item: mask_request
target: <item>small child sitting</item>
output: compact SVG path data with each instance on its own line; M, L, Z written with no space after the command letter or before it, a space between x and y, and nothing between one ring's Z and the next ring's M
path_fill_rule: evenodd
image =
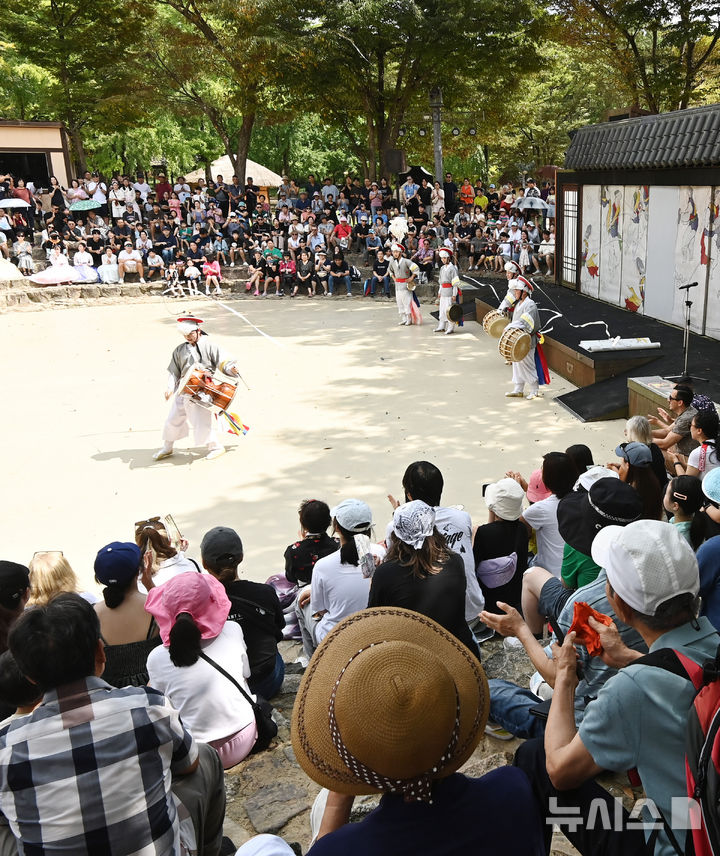
M313 567L319 559L331 554L339 549L339 543L326 533L331 521L330 509L325 502L316 500L304 500L299 507L300 539L287 547L284 554L285 562L285 577L291 582L301 586L311 583Z
M180 278L180 274L176 262L171 262L165 272L165 279L167 286L167 290L175 297L184 297L184 292Z
M200 292L198 286L201 275L200 269L196 265L194 259L189 259L185 268L185 274L189 295L195 296L199 296Z

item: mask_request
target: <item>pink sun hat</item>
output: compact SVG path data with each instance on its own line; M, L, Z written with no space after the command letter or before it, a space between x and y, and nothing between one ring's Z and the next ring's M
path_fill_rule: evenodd
M190 614L201 632L201 639L213 639L219 635L226 621L230 611L231 603L222 584L213 575L191 571L177 575L158 587L151 589L147 596L145 608L155 619L158 625L163 645L168 647L170 633L179 614L184 613Z
M552 493L545 485L542 479L542 469L537 469L531 473L528 483L528 487L526 493L527 499L531 502L537 502L548 498Z

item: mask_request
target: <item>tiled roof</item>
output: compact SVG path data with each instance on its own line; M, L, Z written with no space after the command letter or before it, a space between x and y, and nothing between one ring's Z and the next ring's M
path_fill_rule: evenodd
M616 169L655 169L720 166L720 104L707 106L584 127L575 132L565 158L565 168L579 170Z

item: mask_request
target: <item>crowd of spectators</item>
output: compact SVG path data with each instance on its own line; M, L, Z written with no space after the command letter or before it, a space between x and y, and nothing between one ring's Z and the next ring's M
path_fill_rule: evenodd
M449 174L432 188L425 178L417 186L410 175L395 193L384 177L378 182L346 176L339 186L328 176L320 185L312 174L302 186L284 176L271 202L269 189L258 187L250 176L243 186L236 175L228 181L221 174L208 184L202 178L191 184L181 175L171 182L160 172L151 187L146 176L117 176L108 181L90 171L64 189L53 176L46 191L8 175L0 178L0 198L16 198L30 206L0 210L0 251L40 285L74 281L122 283L127 273L137 274L141 281L164 281L170 295L197 294L203 285L206 293L221 294L223 269L244 265L246 291L256 295L333 295L338 287L350 294L350 283L362 274L345 256L352 255L359 265L370 268L367 293L374 296L379 286L389 296L389 247L395 240L387 228L394 217L405 217L409 229L402 241L405 253L420 265L421 278L431 279L439 265L439 249L450 249L457 264L469 271L502 272L505 261L517 261L525 273L552 274L554 266L554 187L548 183L540 190L531 177L517 193L510 185L485 187L481 179L473 184L466 178L459 188ZM33 275L32 250L37 233L49 267ZM545 204L542 211L517 207L533 196Z
M426 460L409 464L402 478L402 501L389 496L388 527L376 535L376 513L361 499L348 498L331 509L323 500L304 500L299 509L300 535L284 551L286 588L265 584L242 580L243 543L235 529L219 526L204 534L196 561L169 517L136 522L133 541L110 543L98 551L94 570L103 596L79 591L78 579L61 551L35 553L29 566L0 562L0 698L5 718L0 728L0 808L9 822L0 835L22 837L25 847L58 846L58 852L101 852L85 842L113 841L116 835L136 835L137 850L152 840L169 854L168 840L194 832L204 853L233 852L222 836L222 773L251 754L259 734L251 695L272 698L282 686L285 666L277 645L287 633L283 608L289 598L304 650L303 667L324 655L351 620L359 631L387 606L424 617L473 663L480 663L483 643L500 633L508 650L525 650L537 671L527 688L502 679L490 680L486 732L494 738L529 738L517 762L533 781L535 798L550 800L569 782L580 784L603 768L620 770L629 751L608 721L608 697L634 722L640 706L664 738L654 744L659 760L635 752L647 793L663 811L685 775L679 739L652 709L658 696L643 696L643 680L626 685L617 677L666 633L681 645L680 626L692 651L717 647L720 612L720 464L717 454L718 415L713 404L682 382L673 389L653 431L649 418L630 418L613 461L599 463L584 443L545 453L531 475L510 471L483 491L488 519L473 528L470 513L444 499L442 471ZM332 836L349 816L354 790L320 777L329 789L319 834ZM61 815L37 806L38 781L48 793L75 782L83 797ZM682 688L671 696L676 728L691 698ZM577 760L572 775L561 765L565 752ZM112 746L112 758L97 753L97 740ZM352 729L352 706L337 711ZM177 814L169 786L188 811ZM103 728L86 730L85 723L99 716ZM159 812L163 823L145 823L147 813ZM558 711L554 719L542 715L542 703ZM332 852L320 836L317 853ZM545 644L546 621L554 632ZM19 757L31 768L21 775Z

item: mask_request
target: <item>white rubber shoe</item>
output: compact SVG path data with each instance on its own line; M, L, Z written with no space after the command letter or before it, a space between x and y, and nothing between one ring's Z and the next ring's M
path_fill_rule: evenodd
M212 449L206 456L206 460L213 460L225 454L226 449L222 448L218 448L216 449Z
M174 452L173 448L164 447L153 454L153 460L158 461L172 456Z

